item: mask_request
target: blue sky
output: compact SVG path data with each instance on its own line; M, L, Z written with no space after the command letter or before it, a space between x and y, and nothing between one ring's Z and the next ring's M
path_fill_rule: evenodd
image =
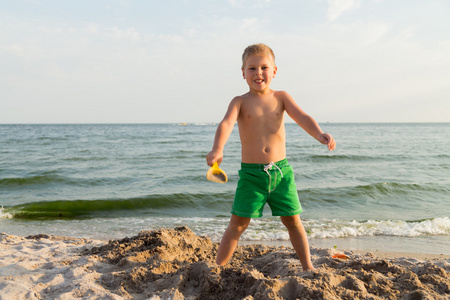
M0 0L0 123L149 123L182 122L202 123L219 122L232 98L248 91L241 74L241 54L247 45L260 42L268 44L275 51L278 73L272 84L272 89L288 91L303 109L320 122L450 122L450 0L420 0L295 0L163 1L78 1Z

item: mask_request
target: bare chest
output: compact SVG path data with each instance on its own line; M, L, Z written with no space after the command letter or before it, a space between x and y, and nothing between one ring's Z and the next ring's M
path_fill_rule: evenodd
M261 122L265 123L270 122L275 122L279 119L282 119L284 114L284 109L280 102L276 99L271 99L269 100L250 100L242 105L239 118L245 122Z

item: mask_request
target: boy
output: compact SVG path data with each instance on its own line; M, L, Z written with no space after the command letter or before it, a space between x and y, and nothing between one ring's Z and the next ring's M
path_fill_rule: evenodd
M315 120L304 112L295 102L289 94L283 91L275 91L270 89L270 85L277 72L273 51L267 46L263 44L256 44L246 48L242 57L242 68L243 76L249 87L249 92L232 100L224 117L217 129L212 150L206 157L207 163L211 167L215 161L220 165L223 159L223 149L237 120L240 135L242 160L239 180L232 209L232 215L228 226L222 238L216 258L217 265L225 265L233 254L241 235L247 228L252 217L261 217L264 205L268 202L274 216L280 216L282 222L288 230L291 242L300 260L304 270L314 269L311 261L307 237L299 215L302 211L297 192L292 167L288 164L286 157L284 115L285 110L291 118L309 134L323 144L328 145L329 151L334 150L336 144L332 136L323 132Z

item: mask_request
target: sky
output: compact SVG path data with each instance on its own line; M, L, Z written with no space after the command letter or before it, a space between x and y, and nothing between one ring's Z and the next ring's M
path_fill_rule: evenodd
M161 1L145 0L47 0L0 0L0 123L219 123L232 98L249 91L241 71L241 54L249 44L266 43L275 53L278 72L272 83L272 89L287 91L304 110L319 122L450 122L450 1L446 0L236 0L167 0Z

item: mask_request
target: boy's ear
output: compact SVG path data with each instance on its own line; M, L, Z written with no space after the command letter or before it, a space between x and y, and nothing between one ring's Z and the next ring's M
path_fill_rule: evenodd
M275 76L277 72L277 68L278 67L274 66L273 78L275 78Z
M242 73L244 80L245 78L245 72L244 68L241 68Z

